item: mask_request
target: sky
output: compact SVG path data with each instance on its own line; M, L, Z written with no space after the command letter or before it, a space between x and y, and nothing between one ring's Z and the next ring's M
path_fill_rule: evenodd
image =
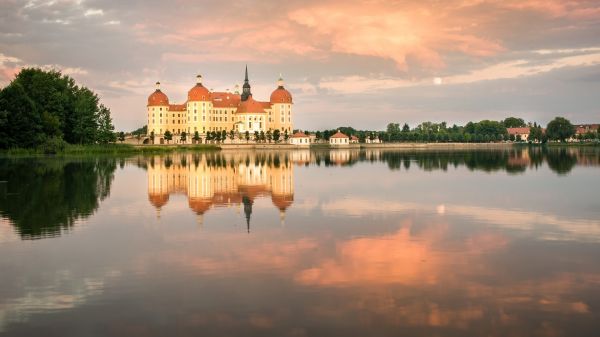
M295 128L311 130L347 126L363 129L384 129L389 122L416 124L427 121L463 124L469 120L495 119L515 116L545 124L556 116L565 116L575 123L600 123L600 0L455 0L359 1L315 0L263 1L241 0L225 3L221 1L91 0L0 0L0 86L6 86L21 68L33 66L58 69L99 94L101 101L111 109L116 129L130 131L145 124L146 101L157 80L172 103L183 103L198 74L202 74L207 88L223 91L242 83L246 63L255 99L267 101L281 73L294 100Z

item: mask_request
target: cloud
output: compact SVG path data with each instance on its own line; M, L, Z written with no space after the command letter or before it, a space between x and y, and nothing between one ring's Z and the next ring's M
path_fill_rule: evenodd
M89 9L85 11L84 15L85 17L96 16L102 16L104 15L104 11L101 9Z

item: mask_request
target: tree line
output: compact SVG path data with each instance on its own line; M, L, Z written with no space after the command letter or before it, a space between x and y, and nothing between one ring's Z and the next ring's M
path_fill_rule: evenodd
M56 70L45 71L39 68L23 68L8 85L0 90L0 149L17 148L44 148L50 150L63 147L65 143L74 144L104 144L116 141L110 110L99 101L98 95L86 87L77 85L73 79Z
M336 129L313 131L304 131L308 134L314 133L316 139L328 141L330 137L339 131L349 136L356 136L360 142L364 142L368 139L372 140L377 139L387 142L486 142L513 141L522 141L519 135L509 134L507 128L529 127L529 141L544 143L548 141L565 141L575 136L575 127L568 119L561 117L557 117L548 123L545 129L535 122L527 124L522 118L514 117L509 117L501 121L483 120L476 122L469 122L462 126L454 124L450 127L446 122L436 123L428 121L411 128L406 122L402 126L398 123L389 123L385 131L357 130L351 127L341 127ZM600 139L600 135L598 131L587 134L577 136L576 139L585 140Z

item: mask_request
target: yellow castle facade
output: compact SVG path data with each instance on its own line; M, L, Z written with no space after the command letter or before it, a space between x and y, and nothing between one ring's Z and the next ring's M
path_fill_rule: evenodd
M156 90L148 97L147 106L147 117L148 135L154 136L153 143L164 143L164 134L168 131L172 134L174 143L183 142L190 143L196 132L201 139L205 139L208 132L232 132L239 137L247 132L251 134L278 130L282 135L286 132L291 136L293 128L293 105L292 96L289 91L285 89L283 80L280 75L276 88L272 93L268 102L255 100L252 94L246 66L244 83L240 94L237 84L233 92L228 91L223 92L211 91L204 86L202 76L198 74L196 84L188 91L186 103L178 104L171 104L166 94L160 90L160 82L156 82ZM180 135L186 132L186 141L181 141Z

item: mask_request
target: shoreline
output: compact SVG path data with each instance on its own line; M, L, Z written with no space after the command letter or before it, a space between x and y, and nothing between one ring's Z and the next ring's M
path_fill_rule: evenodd
M333 150L356 149L379 149L402 150L472 150L503 149L523 147L551 147L556 148L563 147L567 148L586 147L600 147L600 142L588 142L586 143L552 143L540 144L518 143L386 143L372 144L358 143L339 146L335 146L325 143L305 145L279 144L201 144L119 144L93 145L68 145L63 149L54 153L45 153L40 149L27 149L17 148L0 151L0 156L52 155L57 156L65 155L136 154L154 154L189 151L196 151L200 152L207 151L258 150Z

